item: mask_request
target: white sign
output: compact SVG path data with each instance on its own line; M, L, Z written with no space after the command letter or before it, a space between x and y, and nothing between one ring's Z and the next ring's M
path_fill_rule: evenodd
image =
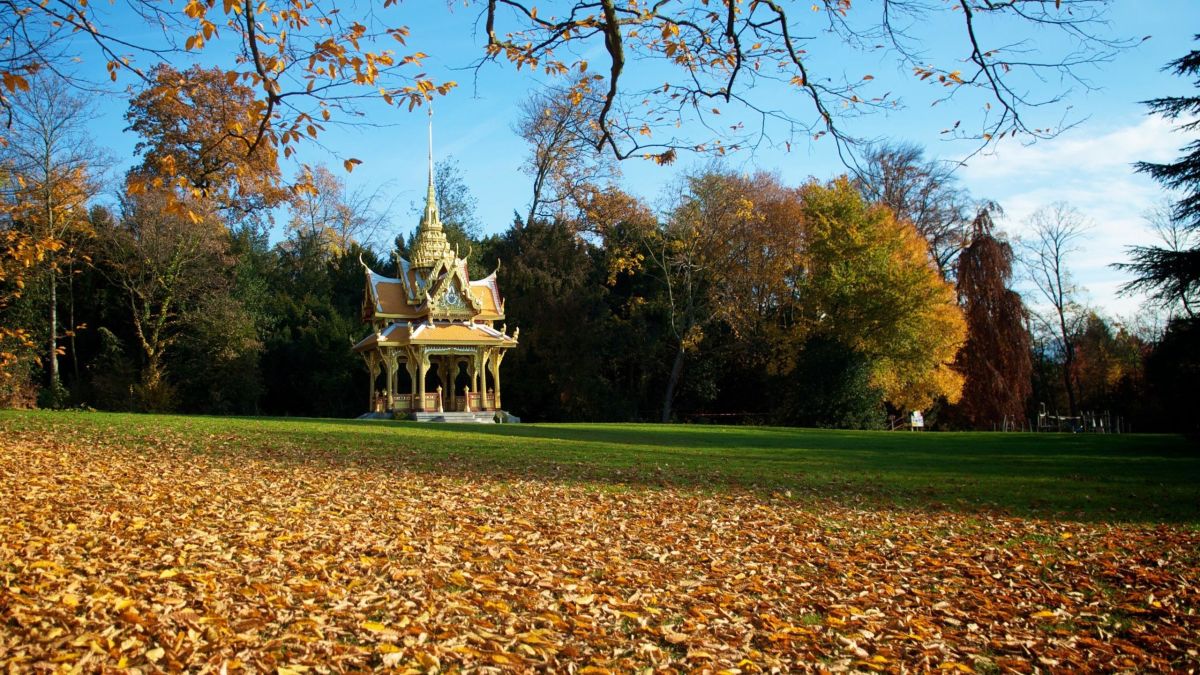
M923 415L921 411L913 411L911 414L911 426L914 428L923 428L924 424Z

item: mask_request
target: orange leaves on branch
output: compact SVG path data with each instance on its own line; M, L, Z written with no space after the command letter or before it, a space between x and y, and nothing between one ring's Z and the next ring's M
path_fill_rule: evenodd
M677 152L673 147L661 153L647 155L656 164L662 166L673 164L677 157Z
M2 74L3 87L9 92L24 91L28 91L30 87L28 81L25 77L5 70Z
M251 88L238 82L239 75L218 69L204 69L197 66L182 72L161 65L153 71L151 84L133 98L126 117L131 129L143 137L135 148L143 154L143 162L131 174L129 184L144 183L156 187L170 186L208 200L217 208L249 213L276 205L286 196L278 164L277 146L293 143L301 139L301 131L294 126L280 130L275 126L278 119L265 103L256 99ZM302 114L292 122L297 125L306 123L307 115Z

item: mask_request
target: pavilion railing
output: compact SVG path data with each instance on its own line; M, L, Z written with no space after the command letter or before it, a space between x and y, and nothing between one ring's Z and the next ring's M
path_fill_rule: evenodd
M467 409L468 401L470 411L479 411L483 409L483 399L481 394L477 392L472 392L465 396L457 396L455 400L456 410L462 411Z
M437 411L439 404L439 393L426 393L424 396L424 402L423 411L429 411L427 412Z
M412 394L394 394L393 399L393 410L400 411L408 411L417 410L427 412L437 411L439 406L439 393L425 393L424 397L423 406L418 405L421 401L421 396ZM470 411L496 410L494 393L485 394L478 392L471 392L469 395ZM446 396L446 403L450 406L444 409L448 411L466 411L467 396ZM379 405L380 409L386 404L381 396Z

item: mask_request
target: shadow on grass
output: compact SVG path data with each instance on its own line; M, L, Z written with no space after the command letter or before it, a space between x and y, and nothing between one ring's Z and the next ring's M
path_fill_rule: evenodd
M663 425L501 425L457 426L408 423L310 420L290 422L280 429L294 443L315 447L313 437L323 436L340 450L325 460L338 463L344 450L362 450L382 467L421 471L470 480L480 478L545 480L710 490L746 489L831 500L845 505L913 509L931 508L1104 522L1159 522L1200 524L1200 451L1179 437L1165 435L1115 436L1044 434L851 432L801 429Z
M79 422L155 444L165 429L188 438L196 450L251 455L279 462L376 469L382 472L414 471L464 480L538 480L625 487L679 488L704 491L747 490L769 493L791 493L795 498L866 508L927 509L1006 514L1098 522L1147 522L1200 524L1200 451L1179 437L1161 435L1115 436L1041 434L864 432L774 428L664 425L448 425L346 420L75 415Z

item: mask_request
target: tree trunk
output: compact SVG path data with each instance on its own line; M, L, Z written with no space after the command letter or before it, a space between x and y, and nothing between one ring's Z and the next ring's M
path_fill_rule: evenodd
M52 266L48 272L49 282L49 325L48 348L48 362L49 370L48 385L52 393L57 389L60 381L59 372L59 365L57 355L57 312L56 273Z
M77 326L75 316L74 287L74 270L72 264L68 278L69 284L68 288L69 294L69 332L70 350L74 381L78 382L80 378L79 369L78 351L76 347L75 333Z
M685 352L682 342L678 348L668 380L663 402L661 422L666 423L670 422L672 410L673 400L679 382L681 378L682 369L684 364Z
M1070 416L1074 417L1078 415L1076 396L1072 374L1074 361L1073 350L1071 347L1067 347L1064 362L1064 383L1068 399L1069 411Z
M1074 360L1074 347L1065 322L1065 311L1060 307L1058 311L1064 349L1064 383L1068 399L1069 415L1074 418L1078 413L1075 393L1072 376Z

